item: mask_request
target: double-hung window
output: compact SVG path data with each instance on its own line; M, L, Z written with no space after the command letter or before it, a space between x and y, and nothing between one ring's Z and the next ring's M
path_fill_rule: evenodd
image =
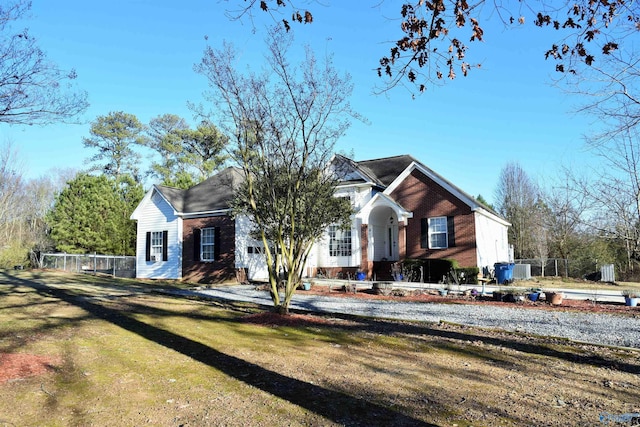
M151 232L151 253L152 259L158 260L162 260L163 246L163 232Z
M345 230L336 225L331 225L329 228L329 255L333 257L350 256L352 255L352 243L351 230L347 229Z
M431 249L441 249L448 248L448 236L447 217L436 217L428 219L428 225L429 247Z
M168 233L165 229L165 231L152 231L146 233L146 261L150 261L154 262L161 261L168 261L168 252L167 247Z
M215 261L215 227L210 228L205 228L201 229L200 242L200 259L203 261Z

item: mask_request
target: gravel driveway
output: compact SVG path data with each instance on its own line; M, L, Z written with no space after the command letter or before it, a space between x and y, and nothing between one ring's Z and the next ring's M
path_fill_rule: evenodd
M599 313L586 313L544 310L533 310L511 307L498 307L494 305L473 305L402 302L313 295L305 295L299 292L294 295L290 308L314 312L340 313L375 317L432 322L443 321L472 326L491 328L565 338L576 341L607 345L640 348L640 320L630 317ZM271 305L271 300L267 291L257 291L253 286L243 285L188 292L201 296Z

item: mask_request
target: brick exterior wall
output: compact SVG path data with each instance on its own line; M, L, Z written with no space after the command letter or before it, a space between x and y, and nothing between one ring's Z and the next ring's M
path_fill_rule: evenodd
M236 280L235 263L235 222L228 216L218 216L205 218L187 219L183 220L183 258L182 262L183 280L190 282L207 283L218 283L232 280ZM215 261L199 262L199 249L195 248L194 229L199 229L219 226L219 241L214 242L218 245L218 257Z
M460 267L475 267L477 263L474 214L468 206L418 170L414 170L390 195L402 206L413 214L413 218L409 219L406 228L406 250L403 258L416 259L454 259L458 261ZM421 247L421 222L422 218L440 217L441 216L454 217L455 246L444 249L437 249L433 250Z

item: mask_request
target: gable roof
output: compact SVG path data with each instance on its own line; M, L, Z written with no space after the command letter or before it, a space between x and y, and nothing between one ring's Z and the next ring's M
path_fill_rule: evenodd
M179 214L198 214L226 210L230 208L230 204L233 199L235 191L243 180L242 172L237 168L233 167L229 167L189 189L183 190L159 185L155 187Z
M410 164L417 161L409 155L401 155L397 156L377 159L354 162L360 170L373 179L376 184L386 187L390 185Z
M352 168L354 173L350 174L363 178L343 180L342 184L351 184L359 182L367 182L380 188L385 194L390 194L396 186L400 184L413 170L417 169L430 178L468 206L474 211L480 211L500 221L509 224L497 212L480 202L425 165L409 155L401 155L390 157L360 161L354 161L343 156L335 156L338 160Z

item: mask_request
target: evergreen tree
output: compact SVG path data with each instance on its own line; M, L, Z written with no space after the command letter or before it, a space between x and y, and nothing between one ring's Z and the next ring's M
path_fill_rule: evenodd
M111 177L117 179L123 175L130 174L140 182L138 165L141 156L133 150L134 144L144 145L147 137L143 134L145 127L134 115L120 111L110 113L106 116L99 116L92 124L90 130L91 138L83 138L84 147L96 149L98 153L91 157L90 161L99 163L93 168Z
M132 208L140 200L142 191L139 184L135 184L132 178L119 182L103 175L97 176L81 173L71 180L57 197L53 207L46 218L51 230L50 235L58 251L70 253L90 253L130 255L135 254L135 228L129 218Z
M150 175L160 178L162 185L185 189L201 182L209 177L224 164L226 157L222 154L229 139L212 124L206 121L202 122L196 129L189 128L184 119L172 114L165 114L150 120L148 133L150 137L141 144L155 151L160 157L161 161L152 163Z

